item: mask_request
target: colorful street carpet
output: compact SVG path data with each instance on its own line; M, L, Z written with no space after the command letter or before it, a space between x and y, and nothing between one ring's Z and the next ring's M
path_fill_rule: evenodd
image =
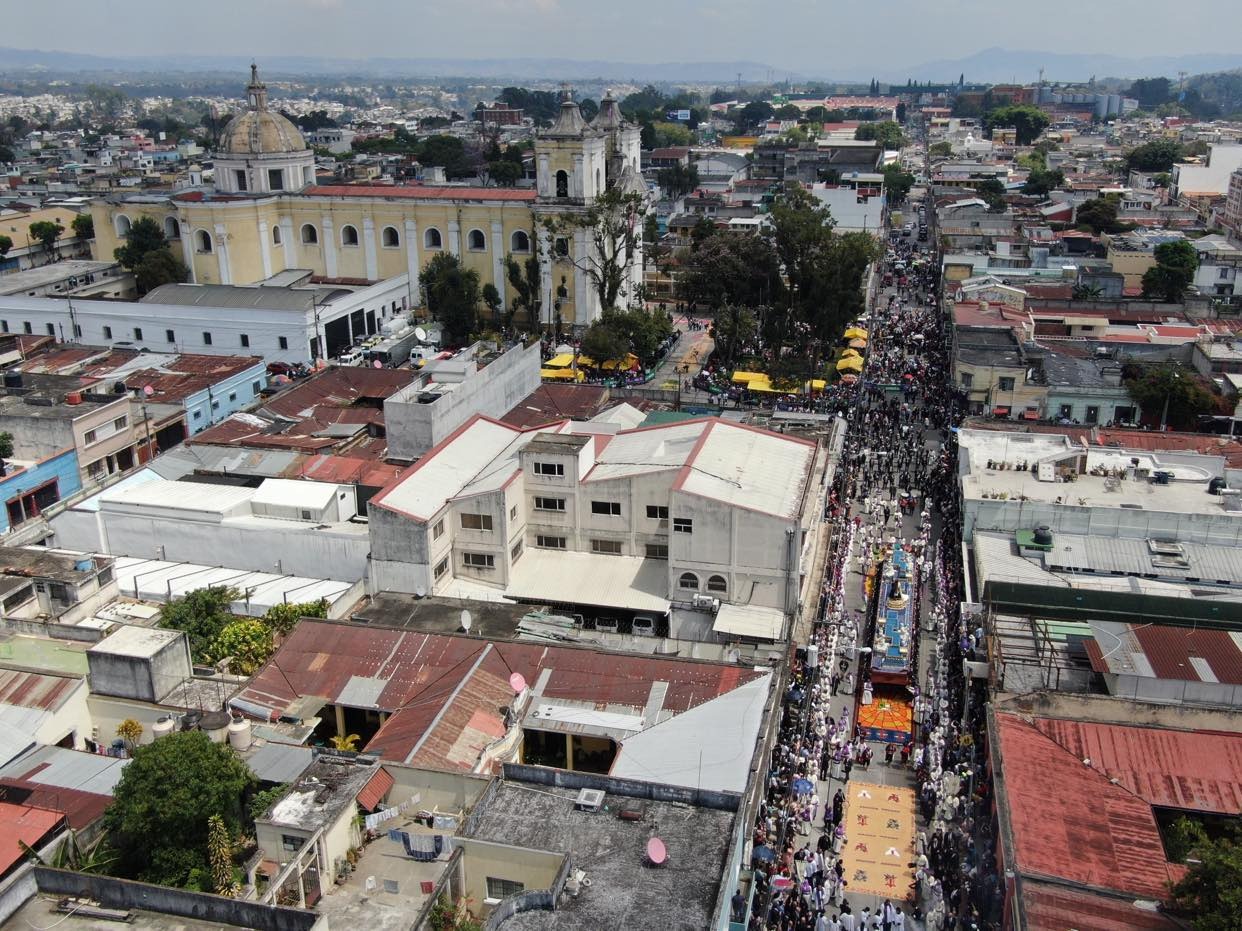
M914 861L915 797L913 790L852 781L848 784L845 817L847 843L843 848L847 897L852 893L864 893L900 901L909 896L913 873L910 864Z
M913 732L913 708L909 698L881 692L875 694L871 703L866 705L860 703L857 707L857 722L866 740L901 744L909 740Z

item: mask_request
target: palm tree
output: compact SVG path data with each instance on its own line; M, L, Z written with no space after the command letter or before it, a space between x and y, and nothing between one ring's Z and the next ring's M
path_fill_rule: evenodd
M329 743L333 749L340 751L354 752L358 750L358 746L361 738L358 734L349 734L344 736L340 735L335 735L331 737Z
M1103 286L1091 284L1093 285L1078 285L1073 288L1073 298L1076 300L1091 301L1099 301L1103 295Z

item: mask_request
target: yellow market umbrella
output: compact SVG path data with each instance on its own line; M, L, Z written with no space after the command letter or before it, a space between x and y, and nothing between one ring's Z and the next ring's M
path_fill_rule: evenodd
M836 365L837 372L843 372L848 371L857 373L862 371L864 367L864 361L860 358L841 358Z
M843 351L841 358L861 358L861 353L854 349L850 348Z
M568 381L581 382L585 380L585 374L580 371L575 371L571 369L550 369L544 368L540 370L541 378L545 380Z
M563 353L557 355L545 362L543 367L547 369L562 369L571 367L573 363L573 353Z
M768 381L767 376L763 373L745 371L741 370L736 370L732 376L732 382L739 384L748 384L755 381Z
M821 391L825 389L827 385L826 381L822 379L815 379L805 382L804 389L810 391Z
M844 335L844 339L868 339L868 331L859 327L850 327L845 330Z

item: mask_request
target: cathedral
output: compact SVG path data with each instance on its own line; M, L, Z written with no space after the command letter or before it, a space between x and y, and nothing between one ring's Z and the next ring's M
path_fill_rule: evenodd
M568 91L564 93L556 122L535 139L536 188L532 189L442 184L317 184L314 154L295 125L269 107L267 92L254 65L246 92L247 109L228 123L213 158L214 182L207 186L192 172L190 186L168 194L113 195L92 203L97 258L109 259L135 220L145 216L159 221L174 250L179 249L195 283L250 285L291 269L308 270L323 280L350 283L371 282L408 275L413 305L422 305L419 271L435 253L448 250L479 275L480 284L493 283L507 308L513 296L504 267L508 254L521 261L537 251L541 259L542 303L538 326L582 329L599 316L602 308L589 268L598 268L599 243L587 227L557 221L587 215L598 197L610 188L647 195L640 173L640 129L626 122L611 94L606 94L594 119L588 124ZM641 216L634 217L636 253L628 259L620 304L631 297L642 281Z

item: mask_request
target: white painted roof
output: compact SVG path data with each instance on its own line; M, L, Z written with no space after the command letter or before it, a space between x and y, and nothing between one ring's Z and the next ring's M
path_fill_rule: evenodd
M681 491L784 518L795 518L799 515L803 496L813 462L815 446L782 435L738 426L724 421L713 421L706 437L690 463L691 469L679 486Z
M133 512L141 509L158 508L221 518L249 511L249 503L256 490L243 487L195 482L176 482L160 479L125 488L110 489L99 496L100 510Z
M594 423L608 423L617 424L626 429L636 428L644 422L647 415L636 407L625 402L622 402L596 415L589 420Z
M661 560L538 549L529 546L514 565L505 594L512 598L616 607L622 609L663 613L669 609L668 590L668 562Z
M708 425L707 421L693 421L656 428L636 430L617 434L603 451L594 467L587 475L586 481L601 481L621 478L644 473L681 468L688 460L697 442Z
M123 625L111 634L89 648L88 652L146 658L152 657L178 639L184 636L180 631L159 628Z
M722 603L716 615L712 628L714 632L731 635L774 641L782 639L785 619L784 612L779 609L753 605L742 605Z
M263 504L272 506L299 507L322 509L332 502L339 486L329 483L283 479L265 479L253 493L251 499L254 504Z
M616 778L641 780L663 784L741 793L745 791L771 681L771 673L765 670L763 676L623 740L609 775ZM704 740L704 734L710 734L712 739Z

